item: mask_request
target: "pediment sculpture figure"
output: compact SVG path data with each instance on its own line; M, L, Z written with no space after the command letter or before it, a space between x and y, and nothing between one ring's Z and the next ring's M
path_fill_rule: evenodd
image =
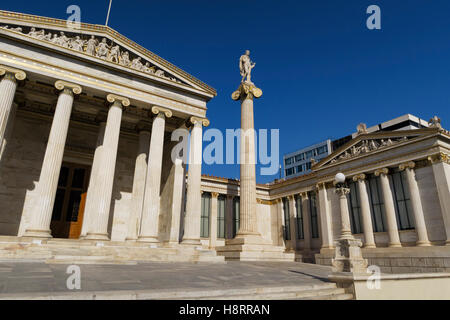
M130 61L129 54L128 52L124 52L121 57L120 61L118 62L122 65L129 66L131 62Z
M250 58L250 51L246 50L245 54L240 57L239 67L242 78L241 82L243 82L252 83L251 80L251 74L252 70L256 65L256 63L253 63Z
M133 60L131 64L131 68L138 70L140 70L140 72L143 68L143 65L141 61L141 59L142 58L138 57L134 59Z
M109 53L107 60L112 62L119 63L120 47L117 45L112 47Z
M87 42L86 53L90 55L95 55L96 51L97 43L98 45L98 40L96 39L94 35L92 35L90 39Z
M75 39L72 40L70 44L70 48L77 51L83 51L83 46L84 48L85 41L80 38L80 36L76 36Z
M108 46L106 38L103 38L101 43L98 45L97 50L97 57L101 58L106 60L110 49L110 47Z

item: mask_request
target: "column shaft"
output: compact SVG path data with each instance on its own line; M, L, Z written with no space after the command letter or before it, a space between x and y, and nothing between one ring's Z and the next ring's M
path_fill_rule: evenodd
M94 155L91 171L90 179L87 193L85 211L84 213L82 230L79 238L84 238L89 230L92 222L92 217L94 217L97 213L98 206L97 202L101 192L99 184L99 178L100 180L99 172L102 168L101 154L103 147L103 143L106 125L106 122L101 122L99 125L99 129L97 138L96 149Z
M310 211L308 194L304 192L301 196L302 206L303 223L304 235L304 249L308 252L311 248L312 237L311 228Z
M17 82L13 74L7 73L0 82L0 144L3 144L6 128L13 103L17 87Z
M150 132L142 130L139 133L139 142L138 151L135 163L135 168L132 193L133 210L130 214L130 218L128 226L128 233L127 240L137 240L139 233L144 199L148 162L148 157L150 141Z
M58 100L52 124L38 184L38 192L36 204L30 224L25 232L24 236L29 236L49 238L51 237L50 225L57 188L58 181L62 163L65 146L74 97L72 90L65 88L60 94Z
M101 164L99 167L99 178L98 185L95 186L100 192L98 196L97 210L94 210L95 215L92 219L92 223L87 234L86 239L95 240L108 240L108 226L115 172L118 147L120 133L122 114L122 104L120 100L115 100L109 109L105 131L103 144L103 148L101 152Z
M364 248L376 248L375 242L371 214L370 210L370 206L367 189L365 181L365 174L362 178L361 176L357 179L358 189L360 197L361 212L363 224L364 236Z
M185 244L200 244L200 228L201 206L201 180L202 148L203 130L201 121L196 121L192 129L190 143L189 165L187 187L187 198L183 242Z
M389 238L389 247L401 247L395 210L392 193L390 185L388 176L387 175L388 171L389 170L385 169L375 171L375 175L380 176L380 178L386 215L386 219Z
M295 202L295 198L296 197L292 196L288 198L289 202L290 224L291 246L291 249L295 251L297 250L297 222L296 218L298 213L297 212Z
M225 230L226 232L226 239L232 239L233 237L234 224L233 209L233 204L234 206L233 200L233 196L228 195L226 201L226 216L225 220L226 226Z
M216 247L217 239L217 226L218 206L218 198L219 194L217 193L212 193L211 205L210 224L209 244L209 248L212 249Z
M259 235L257 228L256 213L256 173L255 166L256 162L255 157L254 115L253 108L253 98L248 96L242 99L241 108L241 135L240 158L241 163L240 170L240 174L241 178L240 183L240 191L241 195L240 206L240 228L237 236L254 235Z
M319 208L320 218L320 222L322 242L322 249L334 248L333 236L331 222L332 224L329 203L327 195L327 190L325 184L318 187Z
M165 116L163 112L159 112L153 121L149 153L149 157L144 199L140 235L138 240L144 242L156 243L159 242L158 237L159 224L160 204L161 176L162 168L163 152L165 125Z
M410 162L412 163L408 163L406 167L400 167L400 169L405 169L407 183L409 188L411 200L411 205L413 212L415 224L415 227L418 239L416 243L418 247L419 246L431 246L430 242L428 238L427 232L421 200L418 185L415 176L414 168L415 166L414 162Z

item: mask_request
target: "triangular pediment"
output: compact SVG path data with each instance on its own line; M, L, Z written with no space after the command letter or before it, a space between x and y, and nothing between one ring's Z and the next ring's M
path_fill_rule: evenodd
M354 160L369 155L407 144L424 137L436 134L438 130L434 128L428 128L424 129L379 132L367 134L361 134L356 137L313 166L313 170L317 170L324 167L342 163L348 161Z
M75 55L123 69L167 83L179 86L187 86L204 92L215 97L217 91L153 53L123 36L109 27L82 23L78 28L68 28L67 21L4 11L0 11L0 32L18 36L43 45L52 47L52 49L71 52Z

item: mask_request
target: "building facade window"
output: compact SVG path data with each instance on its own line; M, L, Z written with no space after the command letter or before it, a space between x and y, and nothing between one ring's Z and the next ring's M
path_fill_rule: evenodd
M291 158L287 158L285 161L285 165L289 165L293 163L293 157L289 157Z
M357 182L351 181L349 184L350 192L349 197L349 201L348 203L350 215L351 229L353 234L357 234L362 233L361 220L361 211L359 191L357 184Z
M406 182L405 172L395 171L390 176L393 188L398 226L400 230L407 230L414 229L414 221L411 215L412 211L409 191L407 187Z
M311 235L313 239L319 238L318 214L317 205L317 194L314 192L308 192L309 202L310 211L311 231Z
M283 203L284 221L283 232L284 236L284 240L291 240L290 231L290 218L289 203L289 199L287 198L283 198Z
M235 197L233 200L233 238L234 238L239 230L240 226L240 199L239 197Z
M294 168L288 168L290 169L286 169L286 176L293 175L294 173Z
M201 205L201 225L200 236L203 238L209 238L210 230L210 221L211 199L211 194L209 193L204 193L202 194Z
M226 230L225 218L226 212L226 200L225 196L222 195L218 197L218 203L217 224L217 238L221 238L221 239L225 238Z
M368 176L368 187L370 207L371 207L373 230L375 232L386 232L385 213L385 208L382 193L380 177L373 175Z
M302 199L300 196L296 196L295 198L295 202L297 215L296 219L297 225L297 239L302 240L304 239L304 233L303 218Z

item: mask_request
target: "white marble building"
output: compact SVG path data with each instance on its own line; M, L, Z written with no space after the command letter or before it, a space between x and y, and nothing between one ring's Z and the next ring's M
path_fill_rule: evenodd
M178 128L190 129L190 149L194 159L202 154L202 129L210 123L206 118L207 104L216 94L215 90L161 58L105 26L82 24L79 30L70 29L65 21L22 14L0 11L0 258L37 258L52 261L97 260L224 261L219 251L225 240L233 238L239 227L239 181L201 176L201 161L193 160L187 173L180 154L174 163L171 158L172 147L178 142L171 141L171 133ZM439 119L433 119L429 128L377 133L361 132L352 140L312 167L312 173L297 178L257 186L257 228L263 239L287 254L274 256L273 260L313 261L320 264L330 264L335 243L340 231L339 201L333 186L333 176L340 171L347 175L351 190L349 198L353 234L364 242L363 255L387 272L432 271L450 270L450 133L441 128Z

